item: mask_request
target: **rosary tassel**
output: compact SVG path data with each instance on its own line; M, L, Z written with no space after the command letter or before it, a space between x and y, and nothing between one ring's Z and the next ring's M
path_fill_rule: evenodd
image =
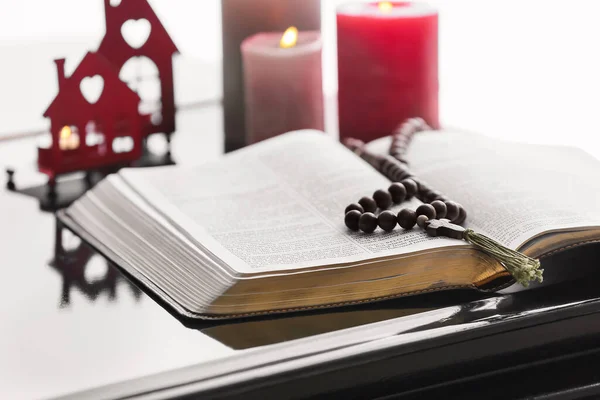
M464 239L468 242L484 252L490 255L503 264L508 271L512 274L516 281L526 287L528 286L530 281L537 281L541 283L543 280L543 269L540 269L540 261L527 256L521 253L508 248L482 234L476 233L472 229L467 229L464 233Z

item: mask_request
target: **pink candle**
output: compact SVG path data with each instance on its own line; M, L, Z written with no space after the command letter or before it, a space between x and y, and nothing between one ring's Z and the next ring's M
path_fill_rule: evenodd
M246 39L241 45L245 93L246 121L246 137L248 145L289 131L301 129L311 129L324 130L322 79L322 45L320 33L315 31L299 32L291 28L285 33L260 33Z

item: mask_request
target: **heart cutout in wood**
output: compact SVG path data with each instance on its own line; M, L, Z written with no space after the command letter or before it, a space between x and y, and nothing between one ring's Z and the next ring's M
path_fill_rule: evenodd
M151 32L151 26L150 22L146 19L140 19L136 20L130 19L123 24L121 28L121 33L124 39L129 46L135 49L138 49L144 45L148 39Z
M104 80L102 76L98 75L95 75L91 77L86 77L81 80L80 85L80 89L85 99L91 104L95 104L99 99L103 91L104 87Z

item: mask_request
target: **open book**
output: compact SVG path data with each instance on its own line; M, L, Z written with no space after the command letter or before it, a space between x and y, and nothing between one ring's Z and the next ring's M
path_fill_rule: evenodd
M175 166L147 169L125 169L106 178L61 214L59 219L183 316L194 318L224 318L345 305L455 288L497 290L515 282L503 265L460 240L428 236L419 228L369 234L347 230L343 220L346 205L389 185L388 180L337 141L318 131L297 131L280 136L224 156L220 161L194 166ZM469 215L464 225L535 258L580 244L600 240L600 162L580 150L566 147L515 144L465 132L419 132L407 152L412 171L430 185L465 206ZM390 138L369 144L373 150L386 151ZM415 208L421 203L415 198L392 209Z

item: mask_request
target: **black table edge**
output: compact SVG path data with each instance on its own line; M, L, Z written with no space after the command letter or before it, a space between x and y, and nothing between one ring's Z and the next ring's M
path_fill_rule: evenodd
M600 301L583 301L551 310L547 310L508 317L501 315L480 321L457 325L443 326L425 331L401 332L401 325L398 320L391 320L251 350L211 363L205 363L164 373L106 386L70 395L63 399L132 398L181 398L188 395L201 393L212 397L227 398L268 386L272 394L281 393L276 390L277 386L285 386L295 381L322 379L326 374L351 372L352 379L337 379L338 389L332 384L328 390L344 390L343 380L350 386L359 384L358 379L384 379L387 373L380 369L391 362L395 365L392 375L409 375L446 364L450 366L465 361L504 355L507 351L514 352L531 349L571 339L582 338L581 331L564 326L582 325L592 335L600 333L600 324L588 324L600 311ZM415 357L426 353L430 363L410 362ZM371 372L357 377L356 368ZM448 309L442 309L421 314L440 313ZM310 385L304 385L305 390L311 390ZM538 332L544 327L545 334Z

